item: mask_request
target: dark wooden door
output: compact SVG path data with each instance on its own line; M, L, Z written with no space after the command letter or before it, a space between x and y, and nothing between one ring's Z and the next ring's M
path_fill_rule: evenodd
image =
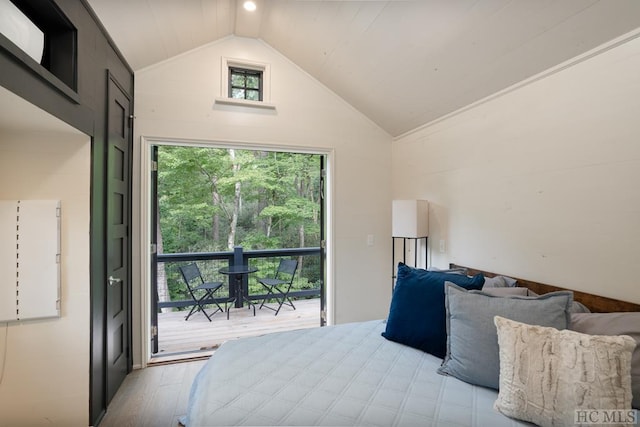
M107 404L111 400L131 368L130 333L130 318L131 314L130 299L131 291L130 276L130 247L129 234L130 212L130 172L131 168L130 161L132 129L131 110L131 100L110 75L108 85L108 127L107 156L107 192L106 243L107 247L106 292L106 362Z

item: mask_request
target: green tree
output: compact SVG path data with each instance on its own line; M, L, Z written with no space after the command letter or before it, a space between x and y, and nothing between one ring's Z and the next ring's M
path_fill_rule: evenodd
M159 239L163 244L163 253L231 250L237 244L249 249L319 246L320 231L319 216L319 160L318 155L216 148L172 146L160 146L158 164L158 187ZM168 288L173 296L181 286L177 284Z

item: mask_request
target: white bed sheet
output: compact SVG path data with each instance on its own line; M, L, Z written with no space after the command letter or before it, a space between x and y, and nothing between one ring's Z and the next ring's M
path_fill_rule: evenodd
M227 342L216 351L197 376L192 387L187 417L182 419L188 427L289 425L294 426L324 425L329 426L505 426L528 425L499 414L492 406L498 394L493 390L474 386L437 373L441 359L415 349L386 340L380 335L385 327L384 321L365 322L279 333Z

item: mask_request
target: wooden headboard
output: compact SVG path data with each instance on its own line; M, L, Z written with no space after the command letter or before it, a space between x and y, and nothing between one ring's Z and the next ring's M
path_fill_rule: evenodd
M574 294L574 300L586 305L592 312L621 312L640 311L640 304L637 304L605 297L578 291L571 290ZM540 283L507 275L503 275L511 277L517 280L516 286L526 287L538 294L542 294L554 291L569 290L569 289ZM502 274L489 272L455 264L450 264L450 268L463 268L467 270L469 275L473 275L481 273L487 277L493 277Z

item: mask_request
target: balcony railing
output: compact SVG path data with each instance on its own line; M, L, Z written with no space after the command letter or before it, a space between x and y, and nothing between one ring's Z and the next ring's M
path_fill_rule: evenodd
M231 283L236 278L219 273L220 268L235 265L239 259L243 265L250 265L258 268L258 272L250 275L243 275L243 294L253 301L262 301L266 296L264 289L256 280L260 277L271 277L275 274L280 258L298 258L299 264L289 296L293 298L311 298L321 296L321 267L320 259L321 251L320 247L255 250L244 251L241 247L236 247L236 251L162 254L157 255L158 265L164 264L167 283L184 291L184 298L188 298L187 290L182 278L179 273L178 266L185 263L197 261L205 281L222 281L228 283L226 295L218 296L216 300L222 303L235 297L235 286ZM181 299L169 301L158 301L158 309L188 307L193 305L193 299ZM241 299L236 299L236 307L242 307ZM206 302L213 303L213 299Z

